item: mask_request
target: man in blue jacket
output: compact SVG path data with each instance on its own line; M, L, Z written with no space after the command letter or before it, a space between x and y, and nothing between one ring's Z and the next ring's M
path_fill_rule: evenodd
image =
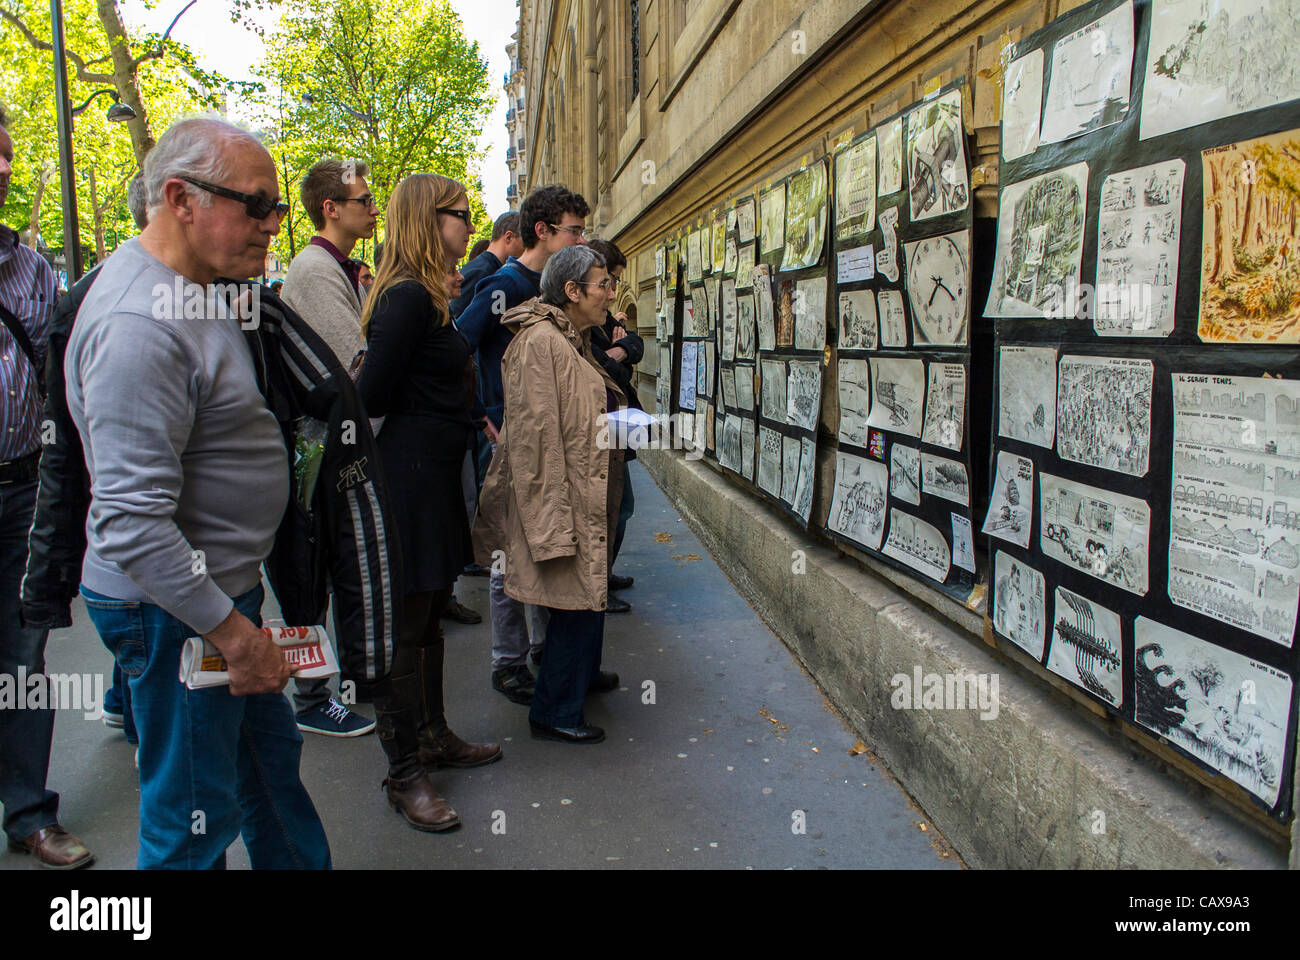
M548 185L535 190L524 199L519 212L519 225L524 251L519 257L510 257L498 271L478 282L474 296L456 323L476 354L479 380L479 400L486 418L484 431L493 450L504 418L504 394L500 364L513 335L499 323L506 311L538 295L541 272L552 255L565 247L585 242L585 219L591 210L583 197L560 185ZM524 605L505 595L503 573L493 572L490 579L491 616L493 629L493 687L516 703L531 704L535 680L527 665L529 641Z
M462 293L450 300L449 307L453 319L458 318L473 299L478 282L498 271L507 259L521 256L525 250L519 230L519 212L509 211L497 217L494 223L491 240L486 249L463 265L459 271L462 277Z

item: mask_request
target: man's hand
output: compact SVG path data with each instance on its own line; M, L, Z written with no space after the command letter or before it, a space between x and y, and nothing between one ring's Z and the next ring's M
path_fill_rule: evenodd
M605 351L606 357L621 363L627 361L628 355L624 348L617 346L613 346Z
M622 321L615 325L612 332L611 341L615 342L622 339L627 336L627 331L624 324L626 317L620 313L615 319Z
M280 648L237 609L233 609L217 628L205 636L221 653L228 664L230 679L230 693L234 696L282 692L292 674Z
M485 419L484 424L483 431L487 437L490 443L494 448L499 442L499 432L490 419Z

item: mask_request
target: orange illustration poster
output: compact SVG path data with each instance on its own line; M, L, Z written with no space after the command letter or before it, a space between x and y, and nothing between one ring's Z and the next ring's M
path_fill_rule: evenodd
M1297 230L1300 225L1300 130L1293 130L1203 150L1203 236L1198 336L1205 342L1300 343L1300 265L1297 261Z

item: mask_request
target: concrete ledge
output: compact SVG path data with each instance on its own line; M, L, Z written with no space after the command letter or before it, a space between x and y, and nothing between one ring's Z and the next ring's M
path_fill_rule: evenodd
M988 868L1286 868L1288 854L1256 829L1230 814L1205 789L1162 771L1131 743L1107 730L1065 699L905 592L818 543L772 509L703 465L668 451L640 451L639 458L751 604L798 657L834 703L970 865ZM1000 708L987 720L975 709L894 709L890 678L900 673L910 678L918 666L924 674L997 676ZM793 551L805 551L806 572L792 573Z

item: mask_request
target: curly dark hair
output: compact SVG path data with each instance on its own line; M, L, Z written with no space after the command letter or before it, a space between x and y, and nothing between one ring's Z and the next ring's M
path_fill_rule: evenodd
M527 195L521 205L519 213L521 238L526 249L534 248L539 239L535 231L536 222L557 224L566 212L585 219L590 213L590 208L582 195L569 191L564 185L548 185L536 189Z
M3 106L0 106L0 127L8 127L10 122L9 117Z

